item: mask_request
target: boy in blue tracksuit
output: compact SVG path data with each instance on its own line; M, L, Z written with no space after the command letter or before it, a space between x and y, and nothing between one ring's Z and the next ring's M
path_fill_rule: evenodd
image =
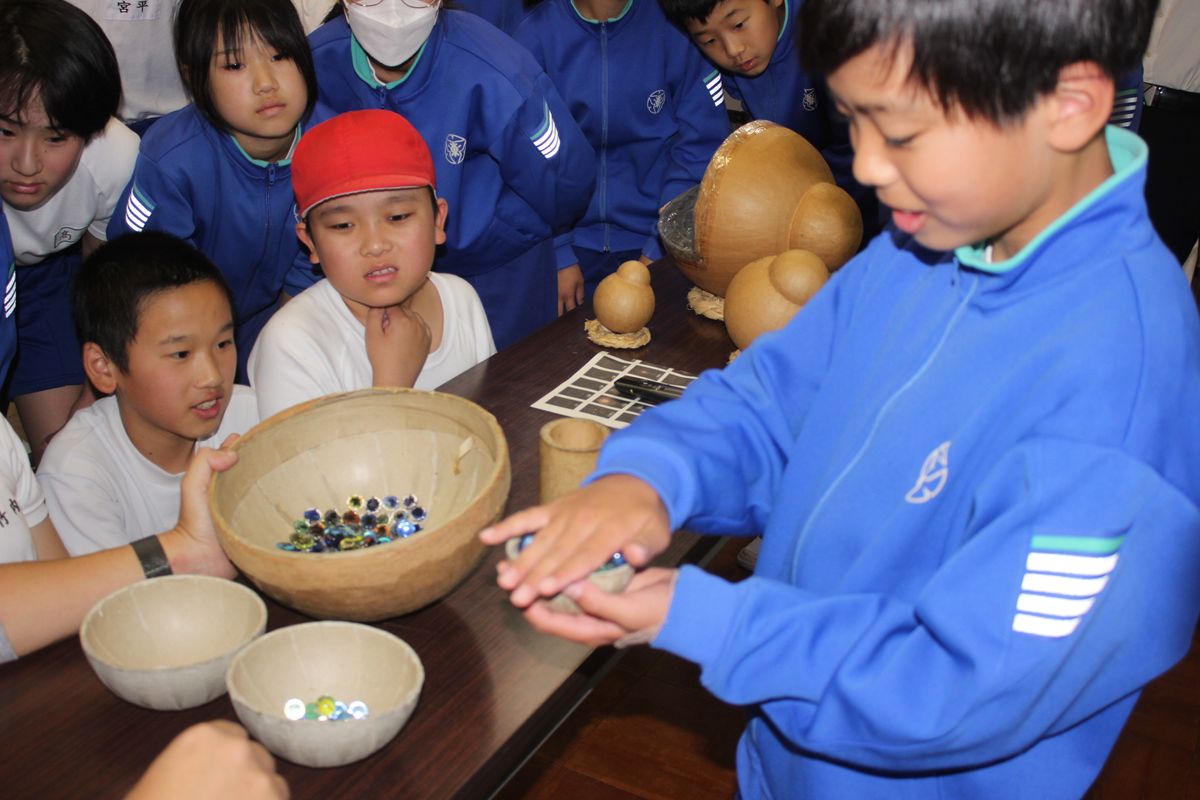
M1155 6L1138 0L1062 0L1027 18L1022 0L905 0L808 0L802 18L805 57L823 73L855 136L855 172L893 211L893 226L838 272L783 331L759 339L725 370L705 373L679 400L660 406L609 439L589 486L548 506L523 511L480 535L489 544L534 530L538 536L515 563L501 565L498 582L538 628L590 643L645 641L699 663L704 685L726 702L750 705L751 719L738 747L738 781L742 797L946 798L1079 798L1099 772L1143 686L1187 653L1200 606L1200 440L1176 420L1200 401L1200 320L1182 274L1149 223L1143 196L1147 148L1133 133L1107 126L1115 77L1138 62L1147 40ZM665 547L670 530L683 526L710 533L764 534L755 576L733 585L693 568L642 571L622 595L606 595L581 578L618 551L640 566ZM586 611L582 616L559 615L534 599L564 590Z
M723 71L726 90L743 104L751 118L769 120L797 132L818 148L832 169L837 184L855 198L864 218L864 241L878 231L878 206L871 191L855 180L851 170L852 152L845 124L839 120L823 82L803 67L797 45L796 19L804 0L659 0L668 18L687 33L704 55Z
M655 0L602 0L590 3L571 0L545 0L514 31L514 38L528 49L551 77L597 154L599 169L591 205L574 230L574 247L590 294L597 283L626 259L655 260L663 255L656 231L658 208L701 181L710 158L730 131L719 74L665 17Z
M401 113L422 134L435 156L439 195L448 200L447 243L434 268L467 278L481 298L499 349L554 318L559 296L559 271L575 265L569 245L569 230L587 207L595 180L595 155L545 72L514 40L469 12L440 9L436 4L417 10L399 0L383 0L379 6L338 6L346 15L330 20L310 36L321 101L337 112L381 107ZM390 3L401 24L383 26L374 14Z

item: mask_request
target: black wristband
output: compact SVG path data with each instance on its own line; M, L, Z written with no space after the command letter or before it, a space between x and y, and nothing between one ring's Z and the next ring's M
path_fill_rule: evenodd
M172 574L172 569L157 535L152 535L132 542L131 545L139 560L146 578L153 578Z

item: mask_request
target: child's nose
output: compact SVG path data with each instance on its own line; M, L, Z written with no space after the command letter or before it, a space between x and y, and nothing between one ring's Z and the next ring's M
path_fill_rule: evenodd
M746 49L745 45L740 38L731 36L726 38L723 43L727 56L731 62L740 63L743 59L743 55Z
M362 254L370 256L377 256L389 250L391 245L381 226L373 225L365 225L364 229L362 243Z
M864 186L877 187L886 186L894 180L896 174L894 166L886 154L883 138L879 133L869 130L871 125L859 126L868 130L852 131L852 143L854 152L852 170L855 180Z
M195 377L197 385L206 387L219 386L222 382L222 373L219 353L210 351L201 355L197 362L197 372Z
M16 172L23 176L30 177L37 175L41 169L41 160L33 137L23 136L19 140L13 152L11 167Z
M270 63L259 64L255 70L254 77L254 84L256 92L266 92L271 91L277 88L278 84L273 67Z

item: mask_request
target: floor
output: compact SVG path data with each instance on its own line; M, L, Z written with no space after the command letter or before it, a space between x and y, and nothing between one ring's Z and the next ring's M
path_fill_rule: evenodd
M734 749L745 717L739 708L720 703L698 685L698 669L676 657L646 648L631 649L564 724L544 744L520 772L498 793L499 800L632 800L721 799L734 796ZM1085 800L1200 800L1200 635L1185 660L1146 689L1108 763ZM709 571L736 581L749 575L734 561L741 542L731 539L708 566Z

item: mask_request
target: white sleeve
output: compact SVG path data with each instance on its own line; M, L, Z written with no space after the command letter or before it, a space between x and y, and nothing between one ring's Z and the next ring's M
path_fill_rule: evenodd
M37 477L44 491L51 519L65 547L73 557L127 544L131 541L121 499L112 490L109 474L104 465L74 459L69 470L41 468Z
M111 118L106 127L87 147L80 166L89 170L97 192L97 209L88 231L100 241L107 241L106 230L114 210L125 188L131 179L140 144L140 138L116 118Z
M296 324L302 317L295 315L282 316L282 309L268 323L261 332L249 358L248 369L250 379L257 401L259 418L263 420L298 403L343 390L328 358L307 330ZM283 309L300 300L296 298Z

